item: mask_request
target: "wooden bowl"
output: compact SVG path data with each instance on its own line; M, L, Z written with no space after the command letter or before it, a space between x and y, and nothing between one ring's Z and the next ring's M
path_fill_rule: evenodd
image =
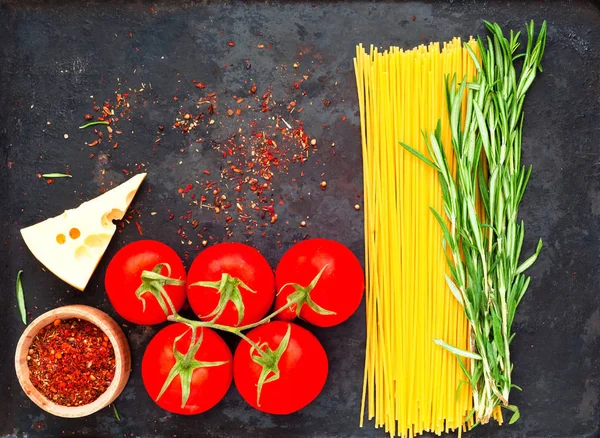
M37 318L26 328L19 341L16 349L15 360L16 373L20 384L24 391L31 400L46 412L60 417L73 418L87 416L109 405L118 397L126 385L131 369L131 363L130 350L124 333L115 321L107 314L93 307L82 305L67 305L47 312ZM33 339L40 330L57 319L65 320L73 318L77 318L91 322L107 335L112 345L115 355L115 375L107 390L94 401L86 405L72 407L62 406L51 401L39 392L30 381L27 360L28 351Z

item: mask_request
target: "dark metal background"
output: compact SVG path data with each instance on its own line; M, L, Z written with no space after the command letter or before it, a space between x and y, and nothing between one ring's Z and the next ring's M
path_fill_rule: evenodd
M511 400L520 406L522 417L517 424L505 427L483 426L469 435L475 437L584 437L600 436L600 313L598 287L600 280L600 12L595 4L584 2L319 3L173 3L26 2L0 8L0 262L0 319L2 323L0 374L0 435L50 437L77 435L99 437L136 436L287 436L292 437L385 436L368 422L364 430L358 427L364 348L364 307L347 323L331 329L314 329L330 357L330 375L319 399L297 414L280 417L259 413L246 405L233 387L217 408L196 417L177 417L160 410L147 396L139 375L143 349L157 328L130 326L125 328L132 348L133 371L126 389L116 403L124 421L116 422L111 407L85 419L64 420L45 414L24 395L14 375L13 354L22 327L14 298L15 273L21 268L30 319L58 305L81 303L97 306L123 323L110 306L103 290L103 273L112 255L125 244L140 237L132 224L116 235L85 292L79 293L45 271L24 246L18 229L59 213L97 195L102 181L124 181L121 171L144 162L149 175L135 201L145 237L160 239L183 254L191 248L181 244L166 209L178 217L188 211L188 201L180 200L176 189L195 179L202 169L219 165L209 152L195 153L182 136L170 129L178 108L171 100L180 79L189 86L191 79L202 80L216 90L240 88L242 79L254 77L260 87L272 84L275 98L284 102L292 97L290 74L280 66L291 66L301 50L312 53L300 61L319 63L303 87L309 94L302 99L305 130L319 139L320 149L303 168L307 176L298 182L299 191L279 211L280 219L267 238L253 241L273 266L293 241L304 234L338 239L363 259L362 214L352 209L363 189L358 114L352 59L356 43L411 46L424 42L483 33L482 19L496 20L505 28L522 29L527 19L548 20L548 41L543 69L527 98L523 161L535 166L521 212L527 226L525 251L529 252L538 236L544 240L543 253L531 271L532 284L517 314L513 346L514 382L524 389ZM91 111L90 94L100 102L114 94L117 77L127 88L152 83L150 94L158 103L139 108L128 126L136 132L121 136L118 150L95 148L111 154L110 160L88 159L90 133L77 130L84 113ZM67 164L74 178L47 185L34 174L64 170ZM168 127L161 146L152 153L157 124ZM276 193L293 191L287 176L276 179ZM327 192L318 190L321 172L326 172ZM308 227L301 231L294 225L309 215ZM271 44L271 50L256 50L259 42ZM282 247L277 247L274 232L281 232ZM244 70L244 59L251 60L252 70ZM324 108L320 99L332 99L332 105ZM335 140L335 157L328 145Z

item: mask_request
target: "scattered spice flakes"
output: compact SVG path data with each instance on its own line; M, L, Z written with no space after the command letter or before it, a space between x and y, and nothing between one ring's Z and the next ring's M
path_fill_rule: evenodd
M143 104L147 103L143 94L147 88L151 88L150 84L141 83L139 87L128 88L127 92L117 89L114 93L114 98L105 100L102 102L92 101L93 114L98 113L95 121L92 113L86 113L83 118L90 123L86 125L92 124L98 126L93 129L96 139L88 143L88 146L93 147L98 145L104 141L111 143L113 142L113 133L120 135L122 131L114 129L115 125L122 120L131 120L131 110L136 107L138 103ZM113 147L114 150L118 145L118 142ZM103 122L101 125L95 122ZM135 100L131 99L135 96Z
M227 43L229 47L233 47L235 46L235 42L234 41L230 41Z
M191 211L180 218L182 222L177 231L184 245L188 239L187 232L199 228L199 220L193 216L209 209L215 214L211 222L223 225L226 238L231 237L235 230L241 230L249 236L254 235L256 229L265 228L278 222L277 207L286 203L274 199L274 180L276 176L288 173L291 166L301 166L316 149L316 140L312 142L301 121L287 114L285 119L279 115L296 107L295 99L287 104L275 101L271 89L259 92L259 85L251 81L247 97L233 95L226 99L214 92L198 98L195 109L191 111L181 111L173 126L185 135L190 135L193 128L206 129L212 124L219 122L218 127L230 131L223 140L211 143L211 147L218 155L220 171L201 170L202 179L191 187L191 183L178 189L180 196L189 198ZM204 231L198 235L202 240L202 246L206 246L213 236L204 236ZM231 228L235 223L240 223L241 227ZM243 113L245 118L232 118ZM190 112L192 117L184 117ZM196 142L204 141L200 137Z

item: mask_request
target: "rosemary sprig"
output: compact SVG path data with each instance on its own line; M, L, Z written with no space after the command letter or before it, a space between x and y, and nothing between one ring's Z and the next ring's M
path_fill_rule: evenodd
M476 66L477 78L472 84L463 79L459 86L455 77L446 84L448 108L457 173L452 172L442 145L440 124L435 132L425 139L431 160L404 143L405 148L438 171L443 195L443 209L450 226L438 211L432 210L443 231L443 243L451 275L446 278L451 292L462 305L470 324L471 352L463 351L440 340L435 343L453 352L473 389L475 424L488 422L498 405L513 411L510 424L519 418L518 408L508 402L510 391L514 386L511 380L512 367L509 345L514 336L511 329L517 307L529 285L531 279L523 274L537 259L543 244L540 239L535 253L519 264L524 236L524 222L518 220L518 208L532 169L521 165L521 148L524 98L539 69L546 42L546 22L542 25L536 40L533 20L527 27L527 46L524 52L517 54L519 33L511 32L507 39L498 24L485 21L491 36L487 36L487 46L478 38L481 61L466 44ZM515 67L515 61L523 57L523 65L518 76ZM467 102L464 123L461 108L466 93ZM478 202L483 204L484 216L478 214Z

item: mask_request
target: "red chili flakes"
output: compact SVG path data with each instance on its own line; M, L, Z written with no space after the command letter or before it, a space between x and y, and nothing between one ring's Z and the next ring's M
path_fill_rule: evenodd
M193 187L193 186L190 182L183 191L183 193L188 193Z
M316 149L316 140L311 144L311 137L305 133L302 122L294 118L302 110L294 97L286 103L276 102L270 89L258 94L258 84L251 81L245 81L247 96L241 97L235 94L221 102L214 92L199 98L195 105L200 114L194 115L182 109L173 126L185 134L183 127L200 125L201 129L217 123L220 128L226 128L233 122L240 125L230 127L230 135L219 142L202 138L192 139L197 143L209 142L220 162L213 169L200 171L207 176L194 187L194 191L205 191L189 197L191 209L188 214L181 216L181 222L177 231L180 238L187 240L186 227L197 229L200 218L194 218L200 205L202 211L211 211L214 215L211 222L225 226L225 238L230 238L237 229L229 224L240 221L247 236L258 235L257 228L267 227L278 222L278 213L276 209L283 205L273 191L276 186L273 182L277 176L288 172L293 164L302 165ZM201 234L192 233L203 241L212 242L214 237L207 235L205 227ZM225 117L243 113L244 117L227 120ZM177 191L183 196L186 192L184 186ZM301 79L294 83L296 89L300 87ZM280 117L284 112L286 119ZM210 181L206 177L212 174ZM269 116L272 111L275 117Z
M27 361L29 369L29 378L34 387L50 400L62 406L79 406L86 405L92 402L105 392L113 380L115 372L115 359L113 347L107 336L97 327L88 321L77 319L70 319L63 321L57 319L51 324L41 329L33 339L28 352Z
M342 121L346 121L347 119L348 118L344 115L342 118Z
M322 102L323 103L325 107L329 107L331 103L331 100L327 100L323 99Z
M135 224L140 235L141 237L143 234L142 228L138 221L135 222L135 223Z
M206 84L203 82L199 82L195 84L195 88L196 87L200 89L202 89L206 88Z
M229 47L233 47L235 46L235 42L234 41L230 41L227 43Z
M50 179L52 178L46 180L46 181L48 185L52 184L54 183L54 179Z

